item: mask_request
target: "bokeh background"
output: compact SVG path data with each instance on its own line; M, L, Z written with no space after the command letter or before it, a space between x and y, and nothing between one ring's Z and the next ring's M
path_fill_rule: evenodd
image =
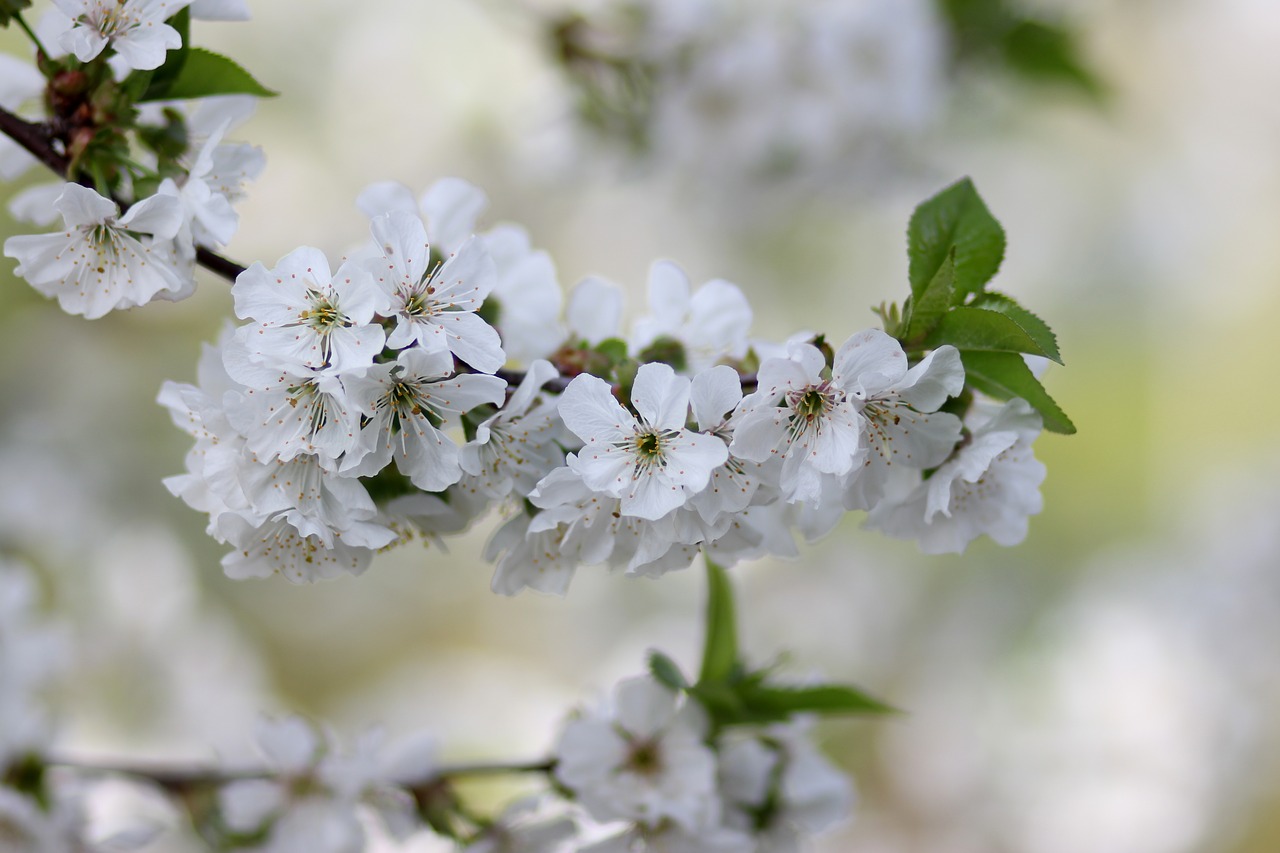
M868 307L906 294L905 224L914 204L961 175L970 175L1009 234L1009 253L997 283L1053 324L1066 362L1044 381L1080 429L1074 438L1045 434L1035 451L1048 467L1044 510L1017 549L976 542L965 555L929 558L861 529L855 516L796 562L763 562L737 570L746 649L759 661L787 650L796 669L856 682L909 711L898 718L825 724L821 740L859 785L857 820L822 840L824 851L1259 853L1280 849L1280 432L1273 350L1280 303L1280 7L1270 0L1093 0L1062 5L1109 94L1103 101L986 72L961 77L909 168L825 199L772 205L765 188L745 211L657 169L626 165L572 129L572 103L529 9L499 0L256 2L252 24L196 24L195 42L230 54L281 93L234 135L265 147L268 169L250 191L229 256L269 263L302 243L340 254L367 234L353 198L369 182L394 179L420 190L442 175L467 177L491 196L485 223L519 221L555 259L563 285L595 273L628 286L638 313L649 262L671 257L699 281L724 276L752 299L760 338L818 327L836 341L876 322ZM226 580L199 516L166 493L159 479L180 471L188 440L153 401L163 379L193 381L198 350L232 315L228 287L210 276L191 301L157 304L90 322L64 315L13 276L9 260L0 267L0 545L39 566L50 604L73 626L80 661L59 702L67 753L185 758L245 755L260 711L300 710L350 737L371 722L395 732L433 731L447 759L534 758L548 749L564 711L643 668L645 649L661 647L692 670L700 644L701 574L693 570L648 582L582 569L566 598L493 596L480 552L488 524L438 550L412 547L378 558L366 576L310 586ZM3 33L0 49L25 51L14 32ZM24 229L0 215L5 235Z

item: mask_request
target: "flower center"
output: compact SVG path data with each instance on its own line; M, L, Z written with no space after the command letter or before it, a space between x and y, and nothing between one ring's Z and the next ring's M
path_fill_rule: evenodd
M794 438L809 430L821 431L825 419L839 402L839 393L832 389L826 381L821 384L790 392L787 396L787 402L792 412L789 426L789 430Z
M351 325L350 319L343 313L338 305L327 295L315 289L308 289L306 296L310 306L299 314L299 320L319 332L324 333L343 327Z
M632 742L626 765L627 769L640 775L647 776L655 775L662 769L661 752L657 743L651 740Z

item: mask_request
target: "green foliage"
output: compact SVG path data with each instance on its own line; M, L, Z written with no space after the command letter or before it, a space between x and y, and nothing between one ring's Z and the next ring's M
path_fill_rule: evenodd
M1008 296L985 289L999 268L1005 249L1005 233L967 178L953 184L919 206L913 214L908 233L909 273L911 292L901 319L892 331L911 357L920 358L924 352L949 344L959 350L966 372L966 385L999 400L1022 397L1042 415L1046 429L1069 435L1076 429L1027 366L1021 355L1026 353L1062 362L1055 334L1043 320ZM882 312L888 331L893 312ZM954 414L963 416L967 403Z
M638 355L638 360L643 363L652 362L661 362L669 365L678 372L687 370L687 355L683 344L678 340L669 336L659 336L643 350Z
M1106 95L1106 89L1099 78L1083 60L1076 35L1067 29L1024 18L1006 32L1001 43L1004 58L1009 67L1030 80L1063 83L1100 100Z
M699 682L706 683L726 680L734 670L738 657L736 617L732 588L726 570L707 558L706 563L708 586L708 597L706 613L706 633Z
M907 299L903 318L899 326L901 338L912 341L928 336L945 316L951 307L954 298L955 268L956 253L954 247L947 252L944 260L925 287L918 294Z
M31 0L0 0L0 28L6 28L12 19L23 10L31 6Z
M594 351L604 356L613 364L619 363L627 358L627 345L626 341L620 338L614 337L602 341L594 347Z
M944 315L924 342L925 347L932 349L949 344L962 351L989 351L1026 353L1046 357L1053 357L1019 323L1006 314L984 308L958 306Z
M1067 26L1035 18L1018 8L1029 0L938 0L939 7L951 28L956 59L962 62L975 60L999 63L1031 83L1062 84L1095 98L1105 95L1105 86L1083 58L1077 34Z
M1063 363L1058 349L1056 336L1045 322L1035 314L1025 309L1010 297L1000 293L987 291L970 303L974 307L1002 313L1014 321L1027 335L1033 339L1043 355L1060 364Z
M181 55L180 66L170 79L166 74L164 84L157 84L162 72L168 68L169 61L158 70L140 101L193 99L218 95L245 94L261 97L272 97L277 94L260 83L245 69L229 57L201 48L191 48L181 51L173 51L170 55Z
M650 652L649 659L649 669L654 678L660 683L675 691L681 691L689 688L689 683L676 663L668 656L655 650Z
M1021 356L1015 353L999 352L961 351L967 384L996 400L1006 400L1016 397L1022 398L1041 414L1046 430L1062 434L1075 434L1076 428L1032 373Z
M909 274L913 301L921 303L950 255L954 264L952 276L952 302L957 305L968 295L979 291L995 276L1003 259L1006 243L1005 233L979 196L970 179L965 177L917 207L911 218L908 232Z
M707 710L714 728L737 725L757 725L784 721L799 713L830 715L867 715L892 713L896 710L853 686L830 684L802 685L777 685L769 682L773 667L749 671L739 659L735 610L731 584L726 570L707 559L708 591L706 636L699 680L695 685L682 687ZM675 690L685 679L673 662L657 653L650 656L650 668L656 679Z

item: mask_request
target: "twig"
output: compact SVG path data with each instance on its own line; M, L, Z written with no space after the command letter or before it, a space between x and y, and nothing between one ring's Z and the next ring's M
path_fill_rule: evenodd
M105 774L132 777L148 781L167 791L179 793L195 788L214 787L236 781L272 778L275 774L265 769L228 769L196 765L171 765L159 763L114 762L102 760L80 760L67 757L54 757L47 760L48 765L93 774ZM506 763L499 762L444 765L422 779L409 781L403 785L409 790L426 789L459 777L511 774L548 774L556 767L553 758L534 761Z

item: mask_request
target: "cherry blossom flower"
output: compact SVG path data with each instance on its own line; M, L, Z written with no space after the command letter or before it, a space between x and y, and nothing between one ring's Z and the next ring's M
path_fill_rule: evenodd
M372 275L389 300L388 314L395 317L397 326L387 339L387 345L398 350L416 343L428 352L449 351L478 371L492 373L501 367L506 360L498 333L475 313L494 286L496 271L482 241L469 240L441 265L433 266L425 226L417 216L395 211L375 218L370 226L380 257L369 264Z
M121 217L116 203L83 186L67 183L53 206L63 218L67 230L54 234L10 237L4 244L4 254L19 261L17 273L45 295L56 297L64 311L91 319L100 318L112 310L140 305L167 291L173 292L185 289L191 279L176 260L171 242L183 224L182 206L177 199L162 193L137 202Z
M237 316L257 321L238 330L237 339L256 360L269 365L326 368L341 371L369 366L384 346L385 335L381 326L371 323L375 313L385 305L385 298L366 271L348 262L331 275L328 259L318 249L303 247L285 255L271 271L257 262L238 276L232 290Z
M569 467L581 476L590 489L621 498L621 514L656 520L686 502L685 489L694 494L707 486L711 471L726 461L728 452L723 440L685 430L688 407L690 382L662 363L651 363L640 366L632 390L632 400L639 414L639 419L621 407L613 397L609 383L586 374L574 378L560 399L560 413L567 427L585 443L583 449L567 457Z
M88 62L96 57L110 44L128 69L149 70L157 68L164 63L167 51L181 47L180 33L164 21L189 5L193 0L54 0L56 7L73 21L73 27L62 35L59 42L63 48L75 54L81 62Z
M703 743L706 733L706 720L699 706L691 702L682 703L676 693L645 676L622 681L615 689L613 707L574 716L565 726L556 748L556 777L598 821L629 820L654 828L668 820L692 832L718 824L719 802L716 792L715 757Z
M520 384L502 409L478 425L474 439L462 446L459 458L460 465L473 486L492 499L504 499L514 491L521 495L528 494L542 477L562 463L564 455L557 443L563 428L554 402L541 392L542 386L560 374L546 360L536 360L530 366Z
M362 477L378 472L394 458L400 472L409 477L413 484L427 491L439 491L458 481L462 475L458 446L438 428L449 418L454 418L480 405L500 403L507 383L498 377L472 374L452 376L452 358L448 352L429 352L416 348L401 351L395 362L373 366L364 377L353 377L347 382L351 399L369 419L359 435L359 450L343 468L345 473Z
M735 360L745 357L748 347L747 335L752 321L752 313L748 302L737 286L719 279L708 282L692 293L689 279L682 269L670 261L658 261L651 265L648 282L648 300L651 314L636 321L630 339L630 346L636 354L660 339L668 338L679 342L683 348L688 371L695 373L727 359Z

